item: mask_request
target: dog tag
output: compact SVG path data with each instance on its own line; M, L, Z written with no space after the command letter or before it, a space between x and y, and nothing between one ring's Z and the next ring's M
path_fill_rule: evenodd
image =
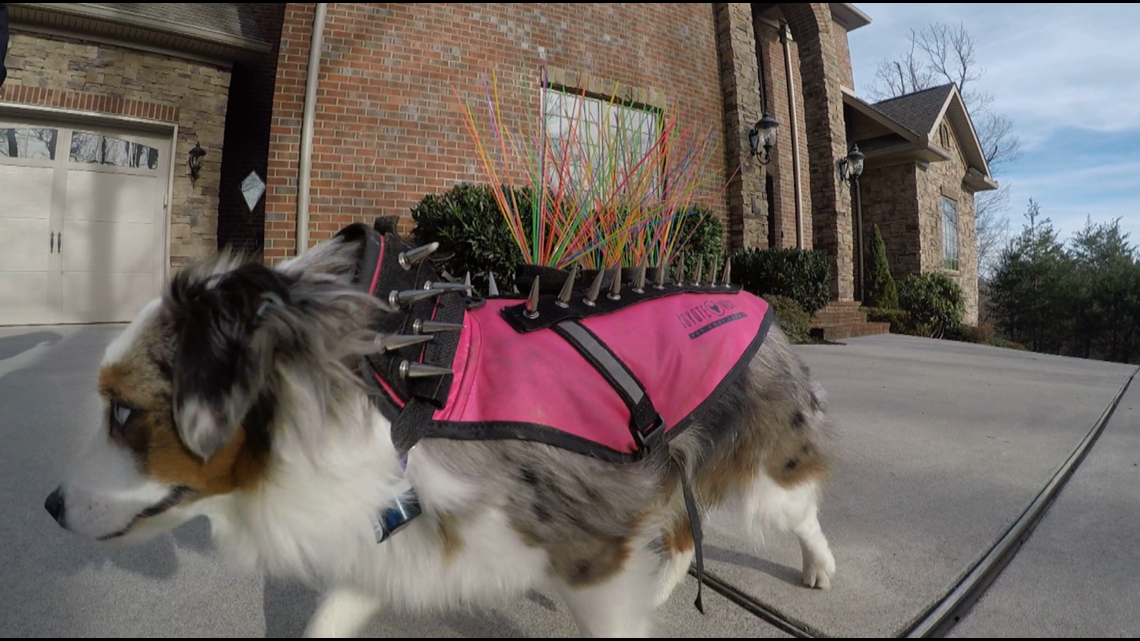
M393 504L387 506L381 510L374 524L377 543L382 543L393 535L406 527L412 520L420 515L422 511L418 497L414 489L406 479L401 479L396 486L398 493Z

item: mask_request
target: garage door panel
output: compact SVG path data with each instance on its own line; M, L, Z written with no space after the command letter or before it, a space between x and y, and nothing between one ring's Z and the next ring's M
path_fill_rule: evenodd
M50 221L46 219L22 218L12 218L0 221L0 273L11 272L37 272L49 270L51 265L51 235Z
M32 272L10 272L0 271L0 311L0 325L48 324L58 322L58 318L51 294L52 275L48 271Z
M156 296L153 272L139 273L118 273L64 272L63 277L63 316L66 322L100 323L105 322L129 322Z
M156 177L87 171L72 169L67 175L66 203L64 218L69 221L76 220L133 223L154 223L156 215L156 188L158 181Z
M145 272L153 276L155 269L155 224L123 224L89 221L65 221L63 247L61 251L64 272L88 272L114 274Z
M25 218L49 220L51 213L52 185L54 170L50 167L35 167L0 164L0 192L3 196L0 206L0 219Z

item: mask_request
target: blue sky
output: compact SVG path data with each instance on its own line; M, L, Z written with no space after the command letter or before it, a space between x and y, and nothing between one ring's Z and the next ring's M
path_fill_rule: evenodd
M872 24L848 34L857 93L865 97L880 59L896 57L903 52L909 28L919 29L934 21L961 23L975 37L977 63L987 71L977 87L995 95L995 110L1011 118L1022 145L1023 158L1002 168L997 180L1010 186L1011 232L1020 229L1028 198L1033 197L1066 239L1091 215L1094 222L1119 217L1134 244L1140 243L1140 4L892 4L856 3L872 19Z

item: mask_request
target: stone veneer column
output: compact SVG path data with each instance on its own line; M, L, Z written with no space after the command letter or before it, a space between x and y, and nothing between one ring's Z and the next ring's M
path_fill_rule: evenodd
M714 9L716 18L717 38L726 127L726 169L731 174L738 166L741 170L734 175L726 193L729 208L728 225L728 246L730 251L746 248L767 246L767 208L764 190L766 176L763 166L751 156L746 133L761 116L760 85L750 3L716 3Z
M854 246L850 188L840 181L836 161L848 154L840 84L844 76L833 30L841 28L832 21L829 5L825 3L787 3L780 6L797 42L801 66L810 169L810 179L814 249L826 251L830 261L832 273L832 297L842 301L851 301L854 297L854 273L853 264Z

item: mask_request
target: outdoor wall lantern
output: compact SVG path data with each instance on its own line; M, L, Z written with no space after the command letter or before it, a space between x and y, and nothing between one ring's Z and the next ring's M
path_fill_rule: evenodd
M857 145L853 145L848 155L838 161L840 174L842 180L852 182L857 181L863 170L865 155L859 151Z
M778 123L771 115L765 112L761 118L751 129L748 134L751 153L753 157L759 156L761 165L768 165L771 159L770 153L776 142L776 135ZM761 155L760 149L764 149Z
M206 151L202 149L199 142L196 142L196 146L188 153L188 163L191 179L194 180L198 179L201 166L201 158L206 155Z

